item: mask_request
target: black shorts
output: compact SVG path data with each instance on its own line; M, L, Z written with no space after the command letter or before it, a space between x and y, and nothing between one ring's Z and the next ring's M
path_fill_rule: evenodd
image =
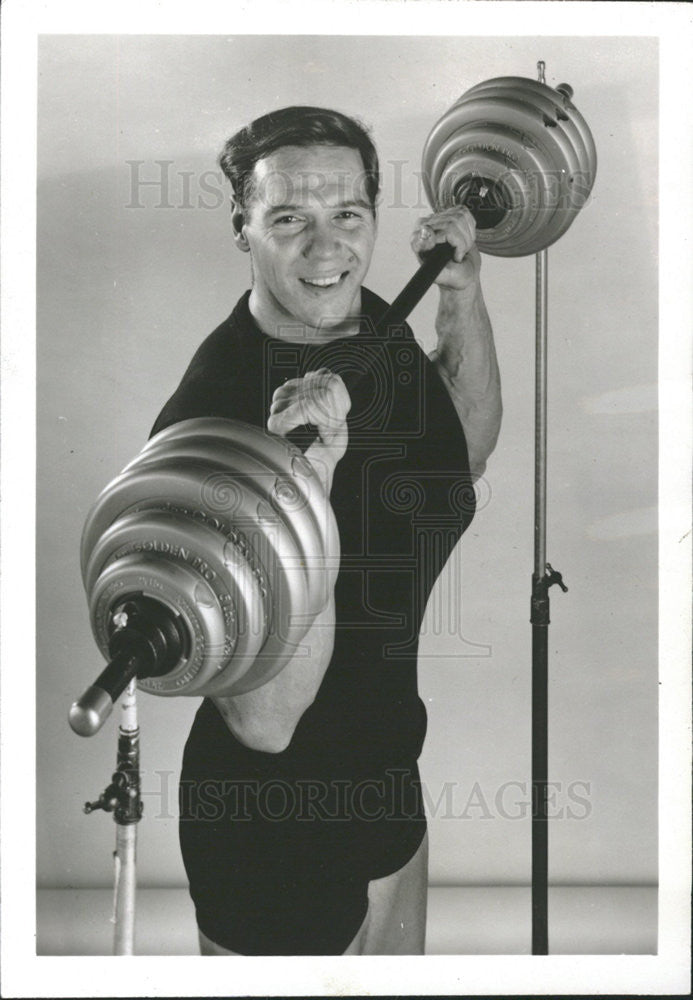
M199 928L210 940L228 950L245 955L316 955L343 954L366 916L368 882L400 870L416 852L427 830L416 763L349 776L343 768L320 761L308 770L304 760L299 773L292 754L266 754L246 749L231 735L213 704L206 701L200 708L186 746L180 785L180 843Z

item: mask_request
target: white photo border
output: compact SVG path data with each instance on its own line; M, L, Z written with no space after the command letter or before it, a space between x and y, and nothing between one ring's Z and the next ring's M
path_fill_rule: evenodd
M691 119L681 115L682 95L693 93L693 11L688 4L477 2L458 0L316 0L299 6L265 0L163 4L154 0L124 0L108 7L74 1L7 0L2 9L2 559L2 995L15 997L146 996L402 995L687 994L690 983L690 592L690 483L691 479L690 338L693 317L691 279L693 143ZM92 957L37 957L35 953L35 810L33 776L35 772L34 676L35 366L36 100L37 42L39 34L335 34L400 34L535 35L539 17L546 35L651 36L660 41L660 421L660 836L659 953L654 956L457 956L330 958L236 958L232 973L224 963L205 963L203 981L195 958L132 957L127 963Z

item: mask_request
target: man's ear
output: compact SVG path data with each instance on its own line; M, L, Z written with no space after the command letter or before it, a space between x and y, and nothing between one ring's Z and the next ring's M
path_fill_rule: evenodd
M234 242L239 249L244 252L249 252L250 248L244 231L245 221L245 216L239 202L232 196L230 199L231 215L234 238Z

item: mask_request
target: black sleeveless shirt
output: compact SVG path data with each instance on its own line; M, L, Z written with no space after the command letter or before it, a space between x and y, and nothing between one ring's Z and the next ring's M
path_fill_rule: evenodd
M445 385L406 324L379 336L375 327L387 304L364 287L362 291L362 316L358 335L322 344L296 343L262 334L250 314L246 291L231 314L198 348L179 386L158 417L152 434L178 421L201 415L240 419L265 429L273 392L284 381L323 367L342 375L353 402L348 418L349 441L346 453L335 469L331 500L340 533L341 559L335 591L336 619L334 651L316 698L299 721L289 747L278 755L251 750L232 737L211 701L205 700L195 720L186 751L183 776L188 785L210 773L265 781L274 776L294 786L311 782L372 782L361 797L362 815L352 809L348 837L344 825L331 824L324 836L338 839L348 854L356 844L372 879L394 871L410 859L426 828L416 763L426 733L426 712L417 690L416 667L419 630L431 589L475 509L464 434Z

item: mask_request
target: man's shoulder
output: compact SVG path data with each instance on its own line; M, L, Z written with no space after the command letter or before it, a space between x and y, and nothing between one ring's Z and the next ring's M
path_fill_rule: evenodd
M177 422L194 417L211 416L241 419L248 408L248 400L253 398L252 378L256 340L252 335L252 323L247 305L249 293L245 292L228 318L223 321L204 339L196 350L178 386L161 411L152 430L152 435Z
M247 346L247 336L250 316L247 304L249 292L245 292L230 314L210 333L204 338L195 351L183 377L181 384L203 374L209 377L221 377L232 373L234 369L234 362L238 362Z

